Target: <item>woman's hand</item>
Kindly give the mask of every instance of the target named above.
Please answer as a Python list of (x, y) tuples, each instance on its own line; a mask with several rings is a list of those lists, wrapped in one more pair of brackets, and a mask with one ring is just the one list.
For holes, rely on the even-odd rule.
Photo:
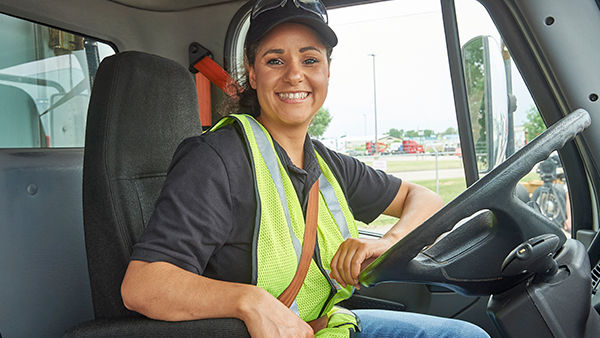
[(376, 239), (362, 239), (350, 238), (343, 242), (334, 256), (331, 263), (331, 277), (338, 281), (343, 287), (350, 285), (360, 289), (358, 278), (360, 271), (399, 241), (443, 206), (443, 201), (440, 196), (426, 188), (409, 182), (403, 181), (394, 199), (383, 213), (400, 219), (383, 237)]
[(244, 321), (252, 338), (263, 337), (315, 337), (312, 328), (297, 315), (284, 305), (280, 301), (264, 290), (255, 286), (254, 290), (246, 295), (242, 301), (240, 318)]
[(341, 244), (333, 258), (331, 264), (331, 272), (330, 276), (340, 283), (344, 287), (351, 284), (359, 290), (360, 286), (358, 280), (359, 273), (369, 264), (392, 246), (395, 242), (387, 238), (383, 237), (379, 239), (364, 239), (350, 238), (346, 240)]

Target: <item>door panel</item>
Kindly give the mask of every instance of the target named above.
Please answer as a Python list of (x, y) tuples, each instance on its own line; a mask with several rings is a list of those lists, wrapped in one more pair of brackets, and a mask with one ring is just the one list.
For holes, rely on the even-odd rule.
[(93, 319), (93, 313), (83, 232), (82, 205), (81, 200), (83, 149), (43, 150), (37, 149), (0, 150), (0, 298), (2, 302), (0, 309), (0, 331), (4, 337), (61, 337), (66, 329), (80, 322)]

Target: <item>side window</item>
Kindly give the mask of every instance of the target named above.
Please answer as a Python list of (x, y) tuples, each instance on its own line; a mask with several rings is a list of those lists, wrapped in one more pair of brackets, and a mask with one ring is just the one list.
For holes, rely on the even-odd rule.
[[(436, 0), (418, 0), (412, 1), (388, 1), (330, 10), (330, 24), (338, 36), (339, 44), (333, 50), (329, 94), (324, 106), (331, 114), (331, 121), (322, 135), (316, 135), (331, 148), (355, 157), (371, 166), (408, 181), (419, 184), (439, 193), (446, 204), (466, 188), (461, 155), (440, 2)], [(359, 224), (359, 228), (384, 234), (398, 219), (382, 215), (370, 224)]]
[(115, 53), (111, 46), (96, 40), (5, 15), (0, 14), (0, 42), (4, 47), (0, 53), (0, 148), (79, 147), (83, 147), (87, 109), (94, 76), (100, 62), (105, 57)]
[[(533, 99), (495, 26), (484, 8), (476, 0), (455, 0), (456, 10), (464, 63), (466, 84), (478, 170), (483, 174), (495, 167), (546, 129)], [(522, 200), (551, 220), (569, 236), (571, 228), (568, 191), (560, 160), (557, 153), (553, 153), (549, 158), (539, 163), (521, 180), (516, 192)]]

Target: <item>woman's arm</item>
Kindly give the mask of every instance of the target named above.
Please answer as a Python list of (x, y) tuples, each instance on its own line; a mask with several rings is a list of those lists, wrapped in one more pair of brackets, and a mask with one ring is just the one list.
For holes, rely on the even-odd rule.
[(344, 241), (334, 256), (331, 263), (331, 276), (344, 286), (352, 284), (359, 289), (358, 276), (361, 270), (413, 230), (443, 206), (443, 201), (439, 195), (422, 186), (408, 182), (403, 181), (395, 197), (383, 213), (387, 215), (398, 217), (399, 221), (383, 236), (379, 240), (350, 238)]
[(121, 288), (123, 302), (128, 309), (138, 312), (150, 318), (169, 321), (178, 321), (208, 318), (237, 318), (244, 321), (252, 337), (280, 336), (285, 337), (312, 337), (312, 328), (275, 298), (264, 290), (252, 285), (219, 281), (189, 272), (169, 263), (163, 262), (146, 262), (133, 260), (128, 267)]
[(442, 199), (439, 195), (424, 187), (410, 182), (404, 181), (401, 185), (396, 196), (392, 202), (383, 213), (387, 215), (396, 217), (400, 219), (382, 238), (390, 241), (394, 244), (404, 237), (440, 209), (444, 204)]

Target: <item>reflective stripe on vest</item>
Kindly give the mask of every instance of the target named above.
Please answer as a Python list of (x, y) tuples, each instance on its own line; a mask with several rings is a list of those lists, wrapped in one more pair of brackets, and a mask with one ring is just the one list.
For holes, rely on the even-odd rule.
[[(256, 266), (257, 272), (256, 284), (269, 292), (276, 297), (288, 286), (296, 271), (301, 251), (301, 243), (304, 233), (304, 215), (294, 188), (288, 175), (277, 155), (270, 135), (255, 119), (248, 115), (230, 115), (217, 123), (211, 130), (215, 130), (237, 121), (243, 130), (251, 159), (257, 193), (257, 220), (255, 225), (259, 235), (255, 236)], [(319, 189), (318, 246), (323, 270), (329, 271), (331, 259), (344, 239), (358, 236), (358, 231), (342, 190), (333, 173), (320, 155), (315, 152), (321, 170)], [(306, 321), (312, 320), (323, 314), (330, 312), (334, 304), (350, 296), (353, 290), (351, 286), (343, 289), (337, 285), (334, 297), (329, 298), (334, 282), (329, 278), (328, 273), (322, 273), (313, 259), (306, 278), (293, 306), (297, 308), (300, 317)], [(287, 222), (287, 230), (281, 226)]]
[[(259, 149), (260, 153), (262, 156), (273, 180), (282, 206), (287, 206), (288, 204), (280, 171), (278, 165), (278, 158), (273, 147), (262, 128), (254, 119), (250, 118), (247, 120), (251, 127)], [(284, 207), (283, 209), (285, 214), (288, 227), (294, 248), (297, 258), (297, 263), (299, 262), (302, 250), (302, 246), (294, 232), (292, 225), (288, 208)]]

